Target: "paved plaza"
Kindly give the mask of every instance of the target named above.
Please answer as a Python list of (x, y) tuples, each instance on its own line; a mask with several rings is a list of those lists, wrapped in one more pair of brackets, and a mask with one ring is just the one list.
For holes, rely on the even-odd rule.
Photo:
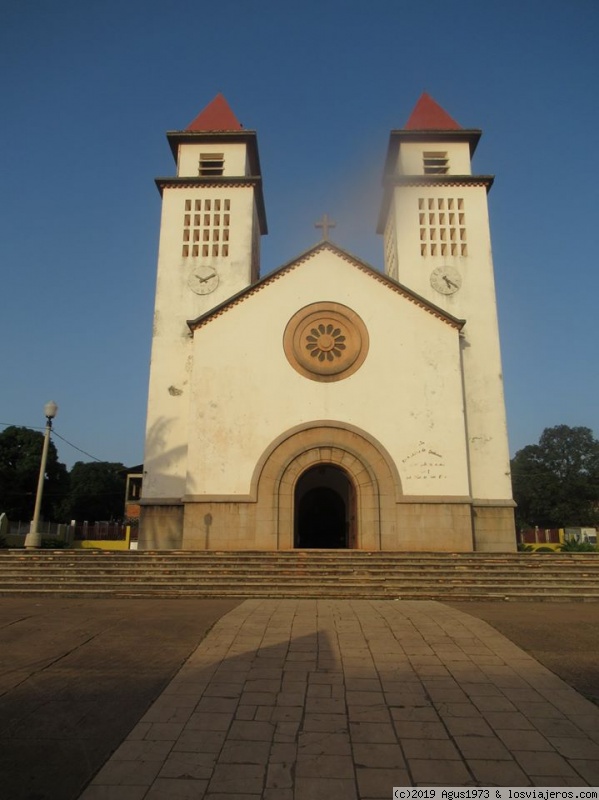
[(222, 616), (81, 795), (81, 800), (257, 800), (346, 800), (390, 798), (393, 786), (599, 786), (599, 708), (481, 619), (445, 604), (429, 601), (246, 600)]

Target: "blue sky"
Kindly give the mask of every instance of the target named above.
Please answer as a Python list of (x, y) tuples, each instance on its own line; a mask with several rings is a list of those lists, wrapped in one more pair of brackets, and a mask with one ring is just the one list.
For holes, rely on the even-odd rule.
[[(383, 240), (375, 234), (382, 168), (390, 130), (403, 126), (422, 91), (426, 90), (463, 126), (484, 129), (473, 169), (497, 177), (489, 196), (511, 452), (537, 440), (544, 427), (560, 424), (589, 426), (599, 436), (597, 348), (598, 259), (597, 136), (599, 129), (599, 6), (595, 0), (486, 0), (407, 2), (403, 0), (272, 2), (268, 0), (170, 0), (1, 0), (0, 37), (2, 212), (0, 216), (0, 422), (42, 427), (44, 402), (52, 398), (60, 405), (55, 431), (94, 457), (132, 465), (142, 460), (160, 204), (153, 177), (175, 174), (164, 132), (184, 128), (217, 93), (222, 91), (245, 128), (257, 129), (270, 234), (263, 238), (262, 273), (288, 261), (321, 238), (313, 225), (325, 210), (336, 219), (335, 242), (381, 268)], [(69, 465), (88, 458), (58, 439), (59, 458)]]

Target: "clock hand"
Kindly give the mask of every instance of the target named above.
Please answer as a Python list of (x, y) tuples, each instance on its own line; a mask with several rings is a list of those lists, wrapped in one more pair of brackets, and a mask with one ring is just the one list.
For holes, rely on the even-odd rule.
[(198, 275), (196, 273), (196, 276), (200, 282), (206, 282), (212, 278), (215, 274), (214, 272), (205, 278), (202, 278)]
[(449, 279), (446, 278), (446, 283), (447, 281), (448, 286), (451, 286), (457, 289), (458, 288), (459, 288), (457, 284)]

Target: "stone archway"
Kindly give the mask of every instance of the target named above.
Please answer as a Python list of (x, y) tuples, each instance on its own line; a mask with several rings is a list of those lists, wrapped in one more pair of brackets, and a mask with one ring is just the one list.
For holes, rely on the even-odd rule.
[(272, 546), (277, 549), (294, 549), (295, 504), (295, 488), (303, 473), (318, 465), (338, 466), (347, 476), (353, 489), (352, 507), (355, 519), (349, 545), (358, 549), (397, 549), (396, 502), (401, 496), (401, 485), (396, 468), (386, 451), (378, 442), (364, 432), (346, 424), (334, 422), (319, 422), (296, 428), (280, 436), (264, 454), (256, 468), (254, 483), (257, 491), (257, 519), (271, 524)]

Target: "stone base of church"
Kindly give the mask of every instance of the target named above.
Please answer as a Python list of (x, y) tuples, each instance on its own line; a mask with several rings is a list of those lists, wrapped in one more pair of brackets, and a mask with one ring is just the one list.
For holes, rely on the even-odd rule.
[[(415, 552), (514, 552), (516, 548), (513, 507), (472, 505), (468, 503), (402, 503), (395, 504), (394, 513), (379, 516), (366, 510), (350, 544), (352, 549)], [(286, 550), (294, 548), (292, 520), (283, 516), (276, 525), (276, 509), (272, 506), (270, 512), (260, 512), (258, 503), (230, 501), (147, 506), (141, 509), (139, 549), (172, 550)]]
[(172, 504), (142, 505), (140, 511), (140, 521), (138, 549), (143, 550), (177, 550), (183, 548), (183, 528), (184, 508), (182, 504)]
[[(514, 530), (513, 507), (478, 505), (474, 508), (467, 502), (437, 502), (413, 502), (387, 503), (383, 513), (375, 513), (371, 507), (359, 510), (356, 529), (349, 543), (349, 549), (417, 552), (510, 552), (516, 549)], [(183, 505), (147, 505), (142, 508), (139, 549), (232, 550), (294, 550), (293, 521), (290, 514), (271, 503), (267, 506), (245, 499), (216, 502), (190, 502)]]
[(397, 503), (397, 534), (394, 541), (385, 541), (382, 549), (419, 552), (469, 552), (473, 550), (471, 507), (466, 503), (414, 503)]
[(481, 552), (515, 552), (517, 548), (515, 533), (515, 525), (513, 504), (508, 506), (480, 505), (475, 502), (473, 509), (474, 549)]

